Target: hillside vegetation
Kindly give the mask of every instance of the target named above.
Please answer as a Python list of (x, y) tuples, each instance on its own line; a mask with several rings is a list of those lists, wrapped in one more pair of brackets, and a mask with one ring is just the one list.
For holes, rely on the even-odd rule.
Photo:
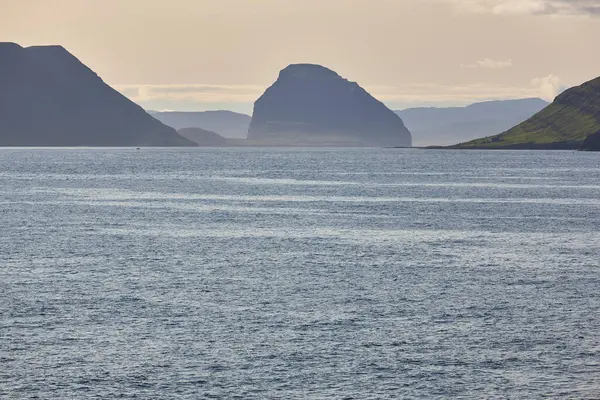
[(600, 77), (593, 80), (567, 90), (558, 96), (553, 103), (526, 121), (503, 133), (494, 136), (478, 139), (454, 146), (460, 148), (554, 148), (574, 149), (578, 148), (588, 136), (600, 131)]

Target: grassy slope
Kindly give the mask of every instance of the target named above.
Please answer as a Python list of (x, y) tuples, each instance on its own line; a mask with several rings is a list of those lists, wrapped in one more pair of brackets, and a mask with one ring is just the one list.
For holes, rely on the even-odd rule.
[(547, 144), (564, 142), (571, 143), (576, 148), (587, 136), (600, 131), (600, 77), (568, 90), (557, 97), (553, 103), (526, 121), (501, 134), (460, 144), (455, 147), (464, 148), (498, 148), (519, 146), (526, 148), (529, 143), (534, 147), (543, 146)]

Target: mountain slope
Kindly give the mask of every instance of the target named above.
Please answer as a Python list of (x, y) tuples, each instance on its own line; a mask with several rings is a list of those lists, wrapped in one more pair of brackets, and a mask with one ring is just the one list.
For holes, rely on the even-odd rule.
[(555, 98), (553, 103), (526, 121), (505, 132), (495, 136), (475, 140), (456, 146), (462, 148), (524, 148), (541, 149), (546, 148), (553, 149), (557, 148), (570, 149), (577, 149), (588, 136), (600, 131), (600, 77), (576, 87), (570, 88)]
[(167, 125), (177, 129), (196, 127), (212, 131), (226, 138), (246, 139), (249, 126), (251, 121), (251, 117), (247, 115), (228, 111), (220, 110), (218, 111), (190, 112), (160, 112), (150, 111), (149, 113), (155, 118)]
[(25, 48), (13, 43), (0, 43), (0, 146), (193, 146), (190, 141), (178, 135), (176, 131), (153, 118), (142, 109), (106, 84), (93, 72), (61, 46), (37, 46)]
[(449, 145), (500, 133), (522, 122), (550, 104), (540, 99), (533, 98), (511, 100), (482, 102), (473, 104), (466, 107), (457, 107), (439, 108), (431, 107), (413, 108), (395, 111), (403, 120), (407, 128), (412, 132), (414, 146)]
[(411, 147), (411, 136), (400, 118), (358, 85), (343, 78), (333, 71), (319, 65), (307, 64), (296, 64), (289, 66), (281, 71), (277, 80), (255, 103), (253, 116), (248, 133), (248, 139), (258, 141), (288, 145), (299, 145), (380, 146)]
[(199, 128), (183, 128), (178, 130), (178, 133), (182, 136), (190, 140), (200, 146), (206, 147), (221, 146), (227, 146), (228, 142), (227, 139), (217, 134), (217, 133)]

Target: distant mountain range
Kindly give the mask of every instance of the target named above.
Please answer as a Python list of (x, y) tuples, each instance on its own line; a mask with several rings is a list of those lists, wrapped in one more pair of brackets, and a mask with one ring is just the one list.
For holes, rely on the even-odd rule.
[(447, 145), (451, 148), (562, 149), (600, 150), (600, 77), (562, 92), (551, 105), (540, 99), (527, 99), (485, 102), (463, 107), (441, 108), (414, 108), (393, 112), (354, 82), (348, 81), (333, 71), (315, 64), (294, 64), (283, 69), (276, 80), (255, 103), (253, 116), (226, 111), (186, 112), (152, 112), (153, 116), (109, 86), (96, 74), (61, 46), (36, 46), (24, 48), (14, 43), (0, 43), (0, 146), (263, 146), (359, 146), (410, 147), (412, 141), (416, 146)]
[[(412, 134), (413, 146), (448, 145), (492, 135), (506, 130), (525, 120), (549, 104), (543, 100), (533, 98), (501, 101), (493, 101), (476, 103), (466, 107), (450, 107), (446, 108), (424, 107), (395, 111)], [(228, 111), (180, 112), (164, 112), (148, 111), (151, 115), (173, 128), (180, 129), (186, 127), (198, 127), (215, 132), (226, 138), (235, 139), (246, 138), (253, 117)], [(242, 142), (236, 142), (238, 146)]]
[(293, 64), (282, 70), (278, 78), (255, 103), (253, 115), (248, 134), (248, 140), (266, 144), (295, 145), (360, 146), (386, 146), (411, 147), (411, 135), (399, 117), (382, 103), (374, 98), (356, 83), (346, 80), (335, 72), (322, 66), (313, 64)]
[(450, 145), (500, 133), (522, 122), (550, 104), (539, 98), (526, 99), (480, 102), (465, 107), (459, 107), (437, 108), (433, 107), (413, 108), (395, 111), (402, 119), (407, 128), (412, 132), (414, 146)]
[(178, 130), (184, 128), (200, 128), (215, 132), (226, 138), (243, 139), (247, 137), (248, 130), (251, 120), (250, 116), (230, 111), (215, 111), (193, 112), (166, 112), (148, 111), (152, 116), (165, 124)]
[(210, 147), (227, 146), (229, 141), (225, 138), (212, 131), (206, 130), (199, 128), (183, 128), (178, 130), (178, 133), (182, 136), (197, 144), (199, 146), (206, 147)]
[(176, 131), (153, 118), (140, 107), (103, 82), (101, 78), (61, 46), (37, 46), (24, 48), (14, 43), (0, 43), (0, 146), (194, 146), (192, 142), (178, 135)]
[(463, 143), (455, 147), (462, 148), (493, 148), (540, 149), (577, 149), (594, 150), (598, 143), (598, 135), (600, 135), (600, 77), (583, 84), (569, 89), (557, 96), (553, 103), (522, 123), (500, 134)]

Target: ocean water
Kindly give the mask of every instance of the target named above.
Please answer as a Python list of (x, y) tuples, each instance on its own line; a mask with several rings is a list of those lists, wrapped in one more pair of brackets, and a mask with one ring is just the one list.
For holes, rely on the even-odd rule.
[(483, 151), (445, 151), (361, 149), (0, 149), (0, 399), (196, 399), (200, 398), (247, 399), (549, 398), (600, 399), (600, 154), (571, 152)]

